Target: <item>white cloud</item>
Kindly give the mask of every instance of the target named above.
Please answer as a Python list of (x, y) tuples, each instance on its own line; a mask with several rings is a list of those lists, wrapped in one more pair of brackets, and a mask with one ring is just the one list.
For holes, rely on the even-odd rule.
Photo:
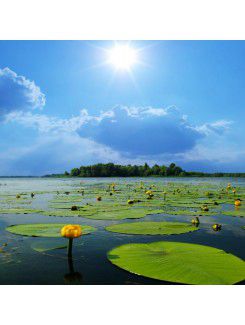
[(77, 166), (101, 162), (111, 162), (123, 164), (142, 164), (146, 161), (150, 164), (168, 164), (173, 161), (183, 166), (192, 166), (201, 162), (208, 164), (226, 164), (240, 159), (244, 160), (245, 152), (230, 142), (226, 148), (223, 143), (227, 143), (226, 132), (231, 129), (232, 121), (220, 120), (198, 126), (193, 125), (188, 122), (187, 116), (183, 116), (176, 107), (162, 108), (117, 106), (111, 109), (92, 116), (84, 109), (76, 116), (66, 119), (28, 112), (11, 112), (5, 116), (5, 124), (16, 123), (38, 131), (38, 136), (33, 140), (33, 144), (27, 147), (12, 148), (0, 156), (1, 161), (0, 166), (2, 171), (4, 165), (9, 171), (13, 170), (18, 174), (44, 174), (63, 171)]
[(92, 120), (93, 118), (89, 116), (86, 110), (81, 110), (79, 115), (72, 117), (68, 119), (62, 119), (55, 117), (50, 117), (44, 114), (34, 114), (30, 112), (22, 112), (24, 111), (16, 112), (12, 112), (6, 115), (4, 121), (6, 123), (12, 123), (16, 122), (24, 126), (36, 129), (42, 133), (57, 132), (73, 132), (77, 130), (85, 123)]
[(31, 109), (42, 108), (45, 104), (45, 96), (40, 89), (34, 82), (29, 80), (23, 76), (17, 74), (9, 68), (0, 69), (0, 114), (3, 115), (13, 111), (25, 111)]
[(233, 123), (233, 121), (223, 120), (219, 120), (212, 123), (206, 123), (200, 126), (196, 126), (195, 129), (200, 132), (206, 135), (209, 135), (213, 133), (222, 134), (227, 131), (231, 129), (230, 128)]

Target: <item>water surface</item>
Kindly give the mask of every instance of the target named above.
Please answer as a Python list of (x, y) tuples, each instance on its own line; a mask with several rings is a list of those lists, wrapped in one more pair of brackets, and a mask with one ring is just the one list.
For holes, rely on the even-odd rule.
[[(135, 220), (110, 221), (94, 220), (78, 217), (53, 217), (36, 214), (0, 214), (0, 246), (6, 242), (8, 246), (0, 253), (0, 284), (173, 284), (165, 282), (154, 280), (135, 275), (118, 268), (110, 263), (106, 257), (107, 252), (118, 245), (134, 242), (142, 243), (165, 240), (203, 244), (222, 249), (239, 257), (245, 259), (245, 231), (240, 227), (245, 225), (244, 218), (220, 215), (210, 216), (203, 218), (198, 231), (186, 234), (166, 236), (158, 236), (124, 235), (105, 231), (105, 226), (122, 222), (134, 222)], [(96, 227), (97, 231), (89, 235), (83, 236), (76, 241), (73, 252), (73, 263), (69, 265), (64, 250), (57, 250), (46, 253), (40, 253), (33, 250), (30, 246), (46, 239), (58, 244), (66, 243), (66, 239), (51, 239), (24, 237), (11, 234), (5, 231), (6, 226), (22, 223), (82, 223)], [(63, 179), (47, 178), (0, 178), (0, 196), (7, 194), (15, 195), (22, 192), (36, 192), (41, 191), (45, 192), (68, 191), (87, 183), (135, 182), (141, 180), (140, 178), (109, 178), (67, 178)], [(160, 182), (164, 184), (171, 182), (194, 184), (206, 183), (225, 186), (229, 181), (235, 186), (245, 186), (245, 180), (241, 178), (236, 179), (218, 178), (145, 178), (143, 182)], [(140, 220), (167, 221), (191, 221), (191, 216), (168, 216), (162, 214), (144, 217)], [(51, 193), (36, 195), (31, 207), (47, 209), (48, 201), (55, 195)], [(215, 223), (222, 223), (222, 231), (214, 232), (210, 227)]]

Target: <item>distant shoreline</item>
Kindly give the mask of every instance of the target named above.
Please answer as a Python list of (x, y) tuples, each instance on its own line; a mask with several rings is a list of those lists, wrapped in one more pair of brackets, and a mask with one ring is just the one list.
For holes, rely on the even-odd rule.
[(236, 176), (238, 175), (234, 174), (234, 175), (230, 173), (228, 175), (216, 176), (218, 175), (211, 174), (199, 176), (200, 175), (193, 175), (177, 176), (173, 175), (169, 176), (161, 176), (157, 175), (143, 176), (122, 176), (118, 175), (106, 176), (74, 176), (58, 175), (54, 174), (50, 175), (38, 176), (41, 178), (119, 178), (117, 177), (124, 178), (206, 178), (213, 178), (211, 177), (220, 178), (227, 178), (231, 177), (238, 178), (245, 178), (245, 175)]
[(55, 174), (46, 175), (40, 176), (0, 176), (0, 179), (24, 178), (41, 178), (39, 179), (46, 178), (88, 178), (86, 179), (93, 178), (120, 178), (231, 178), (229, 177), (238, 178), (245, 178), (245, 175), (242, 175), (238, 176), (234, 174), (234, 175), (230, 173), (227, 175), (219, 176), (212, 174), (202, 176), (192, 175), (186, 176), (188, 175), (182, 176), (161, 176), (157, 175), (143, 176), (70, 176)]
[(122, 165), (111, 163), (99, 163), (92, 165), (85, 166), (81, 166), (78, 168), (74, 168), (69, 172), (65, 171), (64, 173), (56, 174), (45, 175), (45, 177), (84, 177), (88, 178), (93, 177), (154, 177), (217, 177), (245, 177), (245, 173), (239, 173), (220, 172), (210, 173), (204, 172), (186, 171), (179, 166), (172, 162), (169, 166), (161, 165), (156, 165), (150, 166), (146, 163), (143, 165)]

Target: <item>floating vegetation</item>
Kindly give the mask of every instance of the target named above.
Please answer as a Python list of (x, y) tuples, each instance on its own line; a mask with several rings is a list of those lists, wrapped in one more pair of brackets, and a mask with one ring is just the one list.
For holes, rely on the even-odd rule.
[(85, 216), (85, 217), (90, 219), (105, 220), (113, 220), (132, 219), (136, 219), (145, 217), (147, 215), (151, 215), (163, 213), (163, 211), (158, 209), (157, 210), (135, 209), (129, 209), (127, 210), (122, 211), (118, 211), (110, 212), (112, 211), (104, 212), (100, 212), (90, 215)]
[(237, 206), (241, 206), (241, 200), (240, 199), (236, 199), (234, 203), (236, 207)]
[[(22, 235), (22, 236), (39, 237), (62, 237), (61, 234), (61, 229), (67, 224), (22, 224), (18, 225), (13, 225), (6, 228), (7, 231), (13, 234)], [(84, 235), (92, 232), (96, 230), (96, 228), (86, 225), (81, 225), (82, 231)]]
[(194, 217), (196, 218), (192, 219), (191, 223), (192, 221), (192, 225), (193, 224), (196, 226), (198, 226), (200, 222), (199, 217)]
[[(54, 252), (44, 257), (39, 256), (41, 262), (43, 258), (48, 259), (50, 255), (60, 257), (61, 264), (64, 257), (62, 249), (68, 248), (70, 240), (76, 237), (74, 231), (71, 238), (68, 233), (64, 232), (67, 239), (62, 238), (61, 230), (73, 227), (75, 223), (86, 223), (80, 227), (82, 235), (90, 233), (97, 230), (89, 224), (98, 225), (105, 228), (108, 232), (99, 232), (85, 240), (74, 240), (73, 245), (78, 248), (73, 252), (78, 254), (74, 260), (82, 256), (86, 247), (86, 255), (93, 254), (98, 245), (100, 254), (106, 247), (112, 247), (113, 241), (119, 239), (121, 244), (131, 241), (141, 235), (143, 242), (152, 241), (154, 235), (162, 236), (175, 235), (189, 241), (194, 244), (167, 242), (143, 244), (128, 244), (114, 249), (107, 255), (112, 263), (130, 272), (155, 279), (179, 283), (202, 284), (229, 284), (238, 282), (244, 279), (244, 265), (241, 259), (218, 249), (206, 246), (194, 245), (195, 241), (205, 238), (208, 245), (209, 236), (217, 236), (225, 241), (228, 231), (230, 245), (233, 245), (232, 236), (237, 230), (239, 235), (236, 240), (243, 235), (243, 220), (239, 218), (235, 219), (230, 217), (245, 217), (245, 210), (242, 202), (245, 200), (245, 187), (238, 182), (227, 190), (227, 183), (219, 181), (212, 182), (192, 180), (188, 183), (183, 180), (178, 182), (163, 178), (157, 180), (147, 179), (143, 182), (139, 180), (122, 178), (113, 183), (111, 179), (91, 180), (82, 181), (76, 178), (57, 181), (56, 185), (38, 187), (32, 186), (27, 191), (23, 183), (11, 189), (6, 189), (0, 196), (0, 215), (4, 224), (10, 221), (21, 224), (7, 227), (7, 232), (2, 231), (2, 243), (0, 247), (0, 263), (16, 263), (25, 261), (26, 245), (30, 245), (35, 252), (43, 253)], [(16, 241), (17, 245), (11, 251), (12, 240)], [(243, 257), (243, 253), (238, 250), (242, 245), (237, 248), (239, 256)], [(72, 278), (76, 273), (73, 269), (70, 273)], [(227, 230), (220, 233), (221, 225)], [(236, 201), (240, 201), (241, 205), (234, 205)], [(38, 238), (25, 238), (21, 236), (29, 236)], [(33, 254), (33, 258), (38, 258), (38, 254)], [(200, 222), (203, 227), (198, 231)], [(28, 224), (36, 220), (37, 224)], [(106, 267), (114, 267), (108, 263)], [(53, 216), (58, 218), (51, 218), (46, 216)], [(231, 246), (234, 252), (236, 247)], [(143, 277), (139, 282), (144, 282)], [(221, 239), (220, 245), (224, 245)], [(69, 217), (64, 219), (58, 217)], [(126, 234), (121, 236), (117, 234)]]
[(82, 227), (79, 225), (69, 225), (71, 224), (63, 226), (60, 232), (62, 237), (64, 237), (68, 239), (69, 240), (68, 245), (68, 258), (72, 259), (72, 255), (73, 241), (74, 239), (80, 237), (82, 234)]
[(165, 212), (164, 213), (172, 215), (183, 215), (194, 216), (198, 214), (200, 216), (204, 216), (202, 215), (208, 216), (215, 215), (220, 213), (216, 211), (211, 211), (205, 212), (207, 211), (190, 210), (171, 210), (167, 209), (163, 211)]
[(197, 228), (188, 223), (170, 222), (134, 222), (132, 223), (125, 223), (113, 225), (106, 227), (106, 230), (113, 232), (121, 233), (126, 234), (130, 234), (151, 235), (167, 235), (187, 233), (193, 231), (197, 230)]
[(213, 230), (216, 231), (220, 231), (222, 227), (220, 224), (214, 224), (212, 227)]
[(58, 243), (54, 244), (51, 240), (51, 242), (46, 240), (45, 241), (43, 240), (42, 242), (38, 241), (31, 244), (31, 248), (36, 251), (42, 253), (54, 250), (61, 249), (66, 249), (67, 247), (67, 245), (57, 244)]
[(222, 250), (212, 247), (194, 244), (174, 242), (168, 242), (164, 241), (145, 244), (128, 244), (117, 247), (111, 250), (108, 254), (108, 259), (115, 265), (125, 270), (135, 274), (155, 279), (160, 280), (178, 283), (191, 284), (233, 284), (244, 280), (245, 276), (245, 262), (239, 258)]
[(43, 213), (43, 210), (33, 209), (28, 209), (22, 208), (18, 207), (20, 208), (0, 208), (0, 214), (30, 214)]
[(245, 217), (245, 209), (237, 209), (233, 211), (223, 211), (222, 214), (230, 216), (239, 217)]

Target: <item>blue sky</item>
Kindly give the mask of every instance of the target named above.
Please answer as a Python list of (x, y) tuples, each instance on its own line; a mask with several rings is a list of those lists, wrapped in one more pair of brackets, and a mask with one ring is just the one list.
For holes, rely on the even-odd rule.
[[(244, 144), (245, 98), (245, 41), (131, 41), (129, 45), (137, 51), (138, 61), (132, 66), (130, 71), (118, 70), (108, 62), (108, 51), (116, 45), (114, 41), (0, 41), (0, 175), (39, 175), (62, 172), (81, 165), (100, 162), (133, 163), (168, 164), (173, 161), (188, 170), (244, 172), (245, 152)], [(129, 42), (116, 42), (120, 45)]]

